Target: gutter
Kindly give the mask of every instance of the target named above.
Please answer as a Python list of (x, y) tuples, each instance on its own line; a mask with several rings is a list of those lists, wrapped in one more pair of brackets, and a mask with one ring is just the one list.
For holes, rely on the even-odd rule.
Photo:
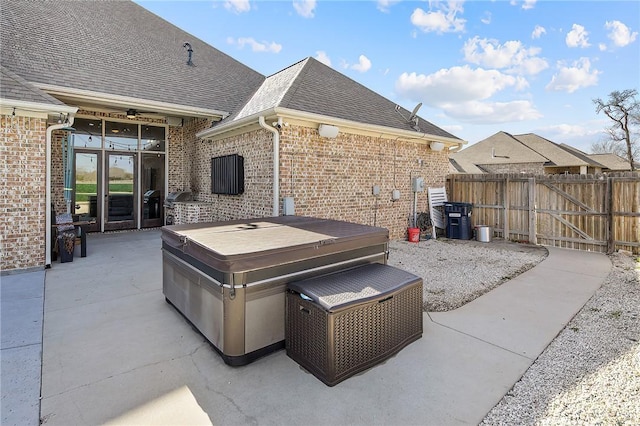
[(46, 219), (45, 224), (46, 228), (45, 229), (45, 268), (50, 268), (51, 264), (51, 241), (52, 229), (51, 206), (51, 157), (52, 131), (62, 129), (73, 125), (75, 117), (70, 113), (66, 123), (55, 124), (48, 127), (46, 131), (46, 178), (45, 215)]
[(279, 139), (279, 132), (276, 128), (266, 124), (264, 116), (260, 114), (258, 121), (261, 127), (273, 133), (273, 208), (272, 215), (275, 217), (279, 216)]
[(63, 98), (80, 103), (85, 102), (91, 105), (100, 106), (116, 106), (126, 109), (130, 108), (151, 111), (163, 114), (189, 117), (206, 118), (213, 118), (219, 120), (226, 118), (230, 114), (224, 111), (165, 102), (104, 93), (81, 89), (77, 89), (59, 86), (40, 83), (30, 83), (38, 88), (51, 95), (57, 98)]
[(211, 128), (206, 129), (196, 134), (196, 137), (207, 139), (223, 133), (254, 124), (259, 117), (278, 116), (283, 116), (312, 122), (333, 125), (353, 129), (361, 129), (373, 133), (378, 137), (386, 135), (391, 139), (396, 138), (404, 138), (412, 140), (419, 139), (423, 139), (427, 142), (435, 141), (444, 143), (448, 146), (457, 146), (457, 150), (461, 149), (467, 142), (457, 138), (451, 138), (419, 132), (392, 128), (378, 125), (368, 125), (363, 123), (319, 114), (303, 112), (287, 108), (278, 107), (274, 107), (227, 123), (223, 123)]

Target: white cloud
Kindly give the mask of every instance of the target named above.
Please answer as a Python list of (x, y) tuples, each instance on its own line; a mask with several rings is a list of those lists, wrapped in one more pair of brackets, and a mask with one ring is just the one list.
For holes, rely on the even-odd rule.
[(550, 82), (546, 87), (547, 90), (556, 91), (563, 91), (572, 93), (581, 88), (597, 85), (598, 80), (598, 76), (601, 72), (595, 69), (591, 71), (591, 65), (588, 58), (580, 58), (580, 60), (576, 61), (570, 66), (559, 64), (559, 70), (552, 78)]
[(598, 46), (599, 50), (602, 51), (606, 51), (607, 49), (607, 45), (604, 43), (599, 43)]
[(478, 123), (497, 123), (535, 119), (542, 116), (529, 101), (495, 102), (486, 101), (492, 96), (508, 88), (521, 89), (527, 86), (526, 80), (520, 77), (508, 75), (496, 70), (473, 69), (466, 65), (465, 66), (439, 70), (435, 73), (428, 75), (413, 73), (403, 73), (396, 82), (395, 89), (398, 94), (414, 101), (421, 101), (431, 106), (442, 109), (447, 115), (464, 121)]
[[(537, 1), (538, 0), (524, 0), (522, 5), (522, 9), (526, 10), (533, 9)], [(518, 0), (510, 0), (510, 5), (515, 6), (519, 4)]]
[(547, 126), (540, 129), (541, 131), (558, 136), (569, 137), (577, 137), (592, 136), (601, 133), (602, 129), (591, 129), (587, 126), (583, 125), (567, 124), (559, 124), (557, 125)]
[(413, 73), (402, 73), (396, 82), (396, 91), (400, 94), (413, 100), (422, 100), (431, 105), (438, 106), (444, 103), (452, 103), (487, 99), (496, 93), (508, 87), (521, 87), (523, 79), (508, 75), (495, 70), (485, 70), (481, 68), (473, 69), (466, 65), (439, 70), (435, 73), (428, 75)]
[(315, 58), (322, 63), (328, 66), (332, 66), (331, 61), (326, 52), (322, 51), (316, 51), (316, 56)]
[(307, 18), (313, 18), (315, 10), (316, 4), (316, 0), (293, 0), (293, 6), (297, 13), (301, 16)]
[(447, 32), (460, 32), (464, 31), (466, 20), (456, 16), (462, 14), (464, 10), (462, 6), (462, 2), (450, 1), (446, 3), (437, 2), (437, 1), (429, 4), (434, 6), (427, 12), (420, 8), (416, 8), (412, 14), (410, 19), (412, 24), (418, 27), (424, 32), (435, 32), (439, 34)]
[(617, 20), (615, 21), (607, 21), (605, 24), (605, 28), (610, 31), (607, 36), (612, 40), (614, 45), (618, 47), (623, 47), (635, 41), (638, 34), (638, 32), (631, 32), (630, 28), (623, 23)]
[(573, 24), (571, 31), (567, 33), (565, 41), (568, 47), (578, 47), (585, 48), (591, 46), (588, 42), (588, 33), (583, 26), (577, 24)]
[(377, 9), (383, 12), (388, 13), (391, 6), (392, 6), (400, 1), (401, 0), (377, 0)]
[(349, 68), (350, 68), (357, 71), (362, 73), (366, 72), (371, 68), (372, 64), (370, 60), (364, 55), (360, 55), (359, 58), (359, 62), (356, 64), (350, 65)]
[(250, 37), (241, 37), (235, 40), (231, 37), (227, 37), (227, 43), (232, 44), (237, 44), (239, 48), (243, 48), (248, 45), (250, 46), (253, 52), (262, 52), (279, 53), (282, 49), (282, 45), (274, 42), (258, 42), (254, 39)]
[(226, 0), (224, 3), (224, 7), (228, 10), (230, 10), (236, 13), (241, 13), (250, 11), (251, 8), (249, 0)]
[(482, 23), (487, 25), (491, 23), (492, 19), (492, 15), (490, 12), (486, 12), (485, 11), (483, 19), (482, 17), (481, 20)]
[(505, 69), (509, 73), (514, 73), (534, 75), (549, 67), (547, 61), (537, 56), (542, 49), (536, 48), (525, 48), (520, 41), (508, 41), (501, 45), (495, 40), (481, 39), (477, 36), (466, 41), (463, 50), (467, 62), (491, 68)]
[(543, 27), (539, 25), (536, 25), (531, 35), (532, 39), (537, 39), (541, 37), (542, 35), (546, 33), (546, 29)]
[(447, 104), (440, 106), (449, 116), (462, 121), (480, 124), (505, 123), (519, 121), (534, 120), (542, 117), (542, 114), (532, 105), (530, 101), (522, 100), (517, 101), (505, 102), (488, 102), (472, 101), (455, 104)]

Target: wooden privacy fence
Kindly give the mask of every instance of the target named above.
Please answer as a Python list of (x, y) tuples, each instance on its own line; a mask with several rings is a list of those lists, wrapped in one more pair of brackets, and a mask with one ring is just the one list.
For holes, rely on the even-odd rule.
[(544, 245), (610, 253), (619, 249), (640, 253), (640, 172), (626, 172), (603, 175), (534, 175), (514, 174), (450, 175), (447, 180), (447, 190), (451, 201), (473, 203), (471, 220), (473, 225), (487, 225), (493, 227), (494, 234), (513, 241), (521, 241)]

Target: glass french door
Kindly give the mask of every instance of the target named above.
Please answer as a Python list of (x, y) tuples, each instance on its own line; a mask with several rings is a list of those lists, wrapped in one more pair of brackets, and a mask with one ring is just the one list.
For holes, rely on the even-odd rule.
[(101, 152), (84, 151), (76, 149), (74, 153), (74, 184), (72, 193), (73, 197), (72, 205), (74, 206), (73, 212), (77, 215), (79, 221), (92, 221), (96, 223), (86, 226), (86, 231), (91, 232), (99, 231), (101, 228), (101, 192)]
[(136, 154), (129, 152), (106, 152), (105, 165), (105, 182), (106, 180), (104, 199), (105, 199), (104, 230), (132, 229), (137, 227), (137, 179)]
[(141, 164), (142, 171), (141, 176), (141, 185), (142, 191), (140, 202), (142, 209), (142, 227), (156, 227), (164, 225), (164, 194), (165, 158), (164, 154), (151, 154), (143, 153)]

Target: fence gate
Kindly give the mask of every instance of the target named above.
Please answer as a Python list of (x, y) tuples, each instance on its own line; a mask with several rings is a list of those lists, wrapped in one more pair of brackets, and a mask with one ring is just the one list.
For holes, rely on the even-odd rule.
[(493, 227), (497, 234), (507, 239), (545, 245), (600, 252), (611, 252), (619, 248), (640, 253), (640, 173), (618, 173), (606, 175), (451, 175), (448, 180), (449, 192), (451, 201), (468, 202), (474, 204), (472, 216), (473, 225), (488, 225)]

